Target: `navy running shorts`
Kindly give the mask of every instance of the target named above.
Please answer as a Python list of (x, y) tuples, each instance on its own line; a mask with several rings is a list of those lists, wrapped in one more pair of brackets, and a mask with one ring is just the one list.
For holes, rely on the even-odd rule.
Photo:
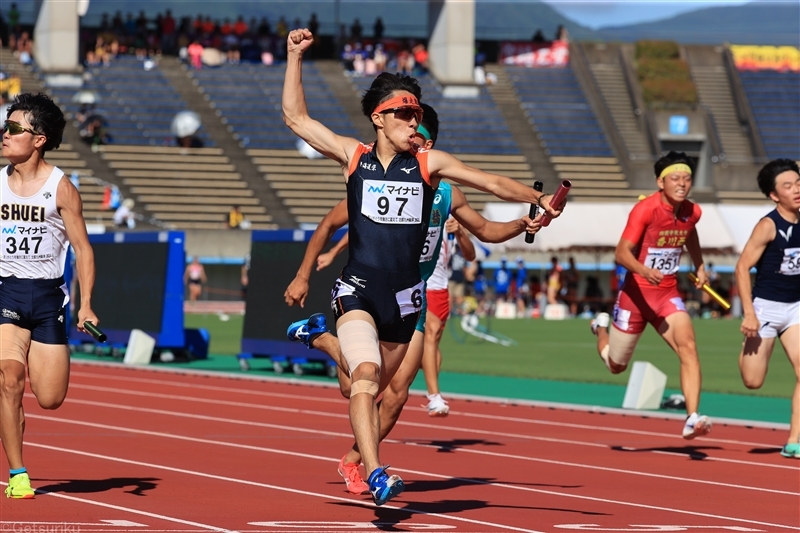
[(49, 279), (22, 279), (14, 277), (0, 277), (0, 324), (12, 324), (31, 331), (31, 340), (44, 344), (57, 345), (67, 345), (66, 306), (69, 300), (67, 288), (63, 278)]
[[(415, 330), (423, 307), (425, 287), (420, 278), (419, 271), (400, 274), (381, 271), (351, 261), (343, 270), (332, 291), (331, 306), (337, 320), (348, 311), (363, 310), (371, 315), (377, 327), (379, 340), (404, 344), (409, 343)], [(401, 313), (401, 301), (404, 306)]]

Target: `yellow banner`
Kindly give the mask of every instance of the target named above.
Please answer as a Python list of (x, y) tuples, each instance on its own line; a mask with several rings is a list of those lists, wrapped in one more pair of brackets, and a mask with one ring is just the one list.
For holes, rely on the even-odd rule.
[(730, 49), (732, 53), (736, 67), (740, 70), (771, 70), (800, 72), (800, 49), (793, 46), (783, 46), (779, 47), (771, 46), (739, 45), (731, 45)]

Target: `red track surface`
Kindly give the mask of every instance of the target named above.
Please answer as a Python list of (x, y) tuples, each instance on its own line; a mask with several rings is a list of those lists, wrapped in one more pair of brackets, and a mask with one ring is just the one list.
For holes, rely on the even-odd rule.
[(335, 467), (352, 442), (345, 401), (329, 388), (76, 364), (67, 401), (57, 412), (42, 411), (30, 394), (25, 397), (27, 420), (25, 460), (35, 487), (43, 491), (33, 500), (6, 500), (0, 502), (0, 531), (27, 533), (203, 531), (303, 532), (366, 531), (488, 532), (527, 531), (800, 531), (800, 462), (783, 459), (777, 452), (786, 435), (782, 431), (718, 425), (710, 436), (689, 443), (680, 438), (678, 421), (452, 400), (450, 418), (430, 420), (413, 395), (391, 437), (382, 445), (381, 459), (406, 481), (406, 492), (380, 509), (368, 497), (348, 495)]

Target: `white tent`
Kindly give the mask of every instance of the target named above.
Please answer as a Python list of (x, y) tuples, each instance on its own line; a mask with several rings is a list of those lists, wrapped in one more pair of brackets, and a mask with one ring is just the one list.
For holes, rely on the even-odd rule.
[[(543, 252), (565, 250), (610, 251), (617, 245), (624, 229), (633, 203), (590, 203), (574, 202), (568, 204), (562, 215), (538, 233), (532, 245), (525, 244), (523, 234), (505, 243), (488, 245), (493, 251), (501, 254), (516, 251)], [(702, 248), (707, 252), (727, 253), (740, 252), (757, 220), (769, 211), (769, 206), (701, 204), (702, 216), (697, 228)], [(528, 213), (529, 206), (525, 204), (499, 203), (486, 203), (483, 214), (488, 220), (502, 222), (518, 219)]]

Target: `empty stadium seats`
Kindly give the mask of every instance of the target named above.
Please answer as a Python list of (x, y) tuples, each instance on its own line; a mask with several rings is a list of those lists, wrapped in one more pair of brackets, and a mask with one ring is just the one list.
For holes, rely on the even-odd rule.
[(758, 126), (759, 131), (769, 159), (782, 158), (800, 159), (800, 87), (800, 72), (781, 72), (768, 70), (758, 71), (738, 71)]

